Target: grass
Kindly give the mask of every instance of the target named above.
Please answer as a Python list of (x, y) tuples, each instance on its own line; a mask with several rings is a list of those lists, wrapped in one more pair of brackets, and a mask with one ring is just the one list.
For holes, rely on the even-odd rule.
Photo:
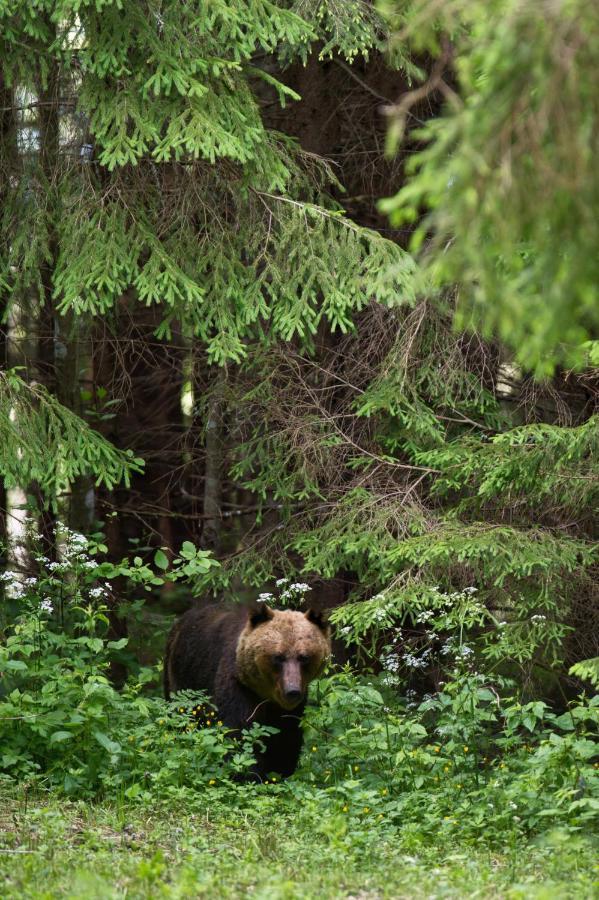
[(67, 803), (56, 798), (13, 793), (0, 796), (0, 898), (109, 900), (113, 898), (232, 898), (249, 896), (274, 900), (290, 898), (349, 898), (364, 900), (379, 898), (545, 898), (551, 900), (599, 897), (599, 868), (592, 844), (583, 838), (550, 833), (542, 840), (490, 849), (482, 836), (480, 845), (462, 844), (457, 836), (439, 834), (432, 843), (412, 833), (388, 832), (384, 822), (355, 823), (337, 815), (328, 817), (322, 806), (294, 802), (287, 794), (269, 795), (258, 790), (253, 796), (240, 792), (241, 801), (211, 800), (209, 794), (174, 805)]

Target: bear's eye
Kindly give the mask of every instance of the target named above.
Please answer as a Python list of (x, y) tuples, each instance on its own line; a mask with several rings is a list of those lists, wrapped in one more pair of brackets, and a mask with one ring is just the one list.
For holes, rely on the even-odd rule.
[(272, 657), (272, 659), (273, 663), (278, 666), (282, 665), (285, 661), (286, 658), (284, 654), (277, 654)]
[(310, 655), (304, 654), (299, 654), (298, 656), (298, 660), (300, 664), (305, 665), (309, 663), (311, 659)]

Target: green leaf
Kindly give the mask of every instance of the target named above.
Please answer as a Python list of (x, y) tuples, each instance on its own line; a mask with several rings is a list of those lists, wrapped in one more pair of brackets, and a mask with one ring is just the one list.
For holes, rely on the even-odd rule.
[(108, 641), (106, 645), (108, 648), (117, 650), (122, 649), (129, 643), (129, 638), (124, 637), (114, 641)]
[(56, 743), (61, 742), (72, 739), (73, 736), (71, 732), (60, 730), (53, 733), (50, 737), (50, 743)]
[(24, 661), (20, 660), (13, 659), (9, 659), (2, 663), (2, 664), (5, 669), (16, 671), (28, 671), (28, 666)]
[(121, 750), (121, 745), (118, 743), (113, 741), (106, 735), (102, 732), (95, 730), (93, 733), (94, 738), (98, 741), (99, 744), (112, 754), (118, 754)]
[(167, 569), (169, 565), (168, 559), (165, 553), (159, 548), (154, 555), (154, 562), (157, 567), (163, 570)]

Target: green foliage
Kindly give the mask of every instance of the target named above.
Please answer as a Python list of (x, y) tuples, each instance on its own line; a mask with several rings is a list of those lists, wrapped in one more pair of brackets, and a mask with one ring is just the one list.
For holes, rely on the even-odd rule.
[[(252, 388), (230, 398), (236, 416), (245, 414), (245, 441), (237, 450), (231, 473), (268, 506), (273, 499), (281, 506), (282, 528), (269, 532), (265, 541), (237, 555), (207, 582), (221, 587), (238, 580), (260, 586), (273, 573), (332, 578), (347, 572), (354, 581), (353, 603), (339, 611), (339, 621), (358, 628), (358, 619), (365, 624), (382, 596), (384, 610), (402, 620), (420, 603), (433, 603), (438, 594), (453, 594), (470, 585), (490, 615), (484, 628), (496, 633), (501, 621), (501, 641), (487, 644), (488, 666), (519, 664), (528, 678), (546, 668), (565, 674), (575, 659), (596, 654), (594, 585), (597, 554), (592, 522), (597, 498), (597, 422), (592, 416), (573, 426), (541, 421), (512, 427), (513, 412), (500, 399), (496, 359), (478, 338), (452, 335), (450, 323), (425, 301), (411, 307), (373, 314), (342, 347), (313, 367), (304, 358), (254, 352), (247, 370)], [(371, 324), (380, 315), (379, 331)], [(257, 385), (253, 365), (262, 379)]]
[(134, 457), (131, 451), (119, 451), (74, 413), (62, 404), (41, 385), (24, 381), (17, 368), (0, 372), (0, 471), (7, 486), (26, 485), (35, 481), (48, 496), (56, 496), (80, 475), (94, 475), (97, 483), (111, 487), (120, 482), (129, 483), (131, 474), (142, 470), (143, 460)]
[[(140, 3), (42, 4), (44, 15), (12, 19), (19, 3), (0, 8), (0, 22), (11, 22), (3, 33), (8, 82), (36, 93), (50, 70), (77, 98), (77, 115), (67, 127), (72, 150), (65, 140), (52, 150), (58, 176), (49, 187), (48, 160), (31, 160), (31, 174), (25, 177), (14, 154), (7, 156), (7, 198), (0, 236), (0, 296), (24, 304), (45, 291), (41, 269), (50, 263), (53, 295), (58, 311), (105, 316), (130, 291), (143, 304), (161, 304), (164, 315), (157, 336), (169, 338), (173, 321), (208, 344), (210, 360), (221, 364), (245, 356), (248, 337), (263, 336), (270, 324), (270, 339), (311, 338), (322, 318), (345, 333), (352, 325), (352, 318), (373, 296), (383, 303), (410, 300), (413, 263), (395, 244), (345, 218), (322, 191), (335, 182), (327, 165), (300, 151), (292, 140), (270, 131), (263, 125), (260, 103), (266, 90), (283, 103), (298, 96), (254, 61), (257, 50), (269, 55), (279, 48), (289, 60), (305, 57), (312, 42), (326, 31), (325, 55), (337, 49), (350, 59), (379, 42), (376, 31), (377, 16), (367, 4), (320, 4), (317, 13), (300, 3), (296, 9), (266, 0), (235, 3), (163, 4), (159, 12)], [(77, 163), (81, 143), (92, 141), (93, 162)], [(30, 41), (39, 53), (33, 65)]]
[(1, 576), (6, 592), (5, 640), (0, 651), (0, 668), (4, 674), (0, 699), (1, 770), (17, 781), (32, 779), (70, 795), (87, 796), (119, 789), (130, 799), (156, 791), (166, 796), (171, 788), (194, 785), (197, 789), (246, 771), (254, 762), (253, 748), (269, 730), (256, 727), (243, 740), (233, 739), (216, 719), (197, 729), (193, 716), (204, 701), (198, 694), (177, 696), (170, 704), (146, 695), (145, 690), (156, 674), (151, 668), (135, 666), (135, 672), (121, 693), (110, 682), (109, 667), (116, 660), (130, 662), (126, 654), (128, 639), (110, 640), (108, 615), (112, 592), (108, 579), (127, 579), (134, 586), (148, 590), (166, 580), (192, 579), (216, 562), (186, 541), (169, 574), (159, 577), (137, 557), (117, 565), (97, 561), (89, 551), (106, 549), (61, 526), (61, 560), (51, 563), (37, 550), (40, 575), (21, 580), (9, 571)]
[[(360, 56), (367, 59), (372, 49), (383, 50), (386, 33), (385, 23), (376, 8), (363, 0), (293, 0), (292, 9), (306, 21), (314, 23), (322, 43), (319, 53), (319, 59), (330, 59), (336, 53), (342, 56), (350, 63)], [(307, 57), (303, 55), (304, 62)]]
[[(594, 66), (599, 50), (599, 9), (593, 0), (531, 4), (517, 0), (498, 2), (459, 2), (441, 6), (428, 0), (412, 4), (387, 4), (403, 41), (413, 39), (415, 49), (441, 53), (440, 31), (451, 37), (457, 94), (444, 83), (445, 113), (427, 123), (417, 136), (428, 145), (408, 161), (411, 177), (395, 197), (380, 203), (396, 225), (425, 215), (415, 234), (415, 248), (432, 231), (434, 238), (422, 253), (430, 276), (438, 283), (459, 285), (456, 325), (479, 328), (487, 335), (497, 335), (509, 346), (522, 366), (542, 376), (553, 373), (557, 364), (585, 365), (584, 343), (597, 337), (599, 325), (597, 294), (597, 218), (593, 212), (599, 202), (599, 181), (594, 155), (599, 118)], [(396, 111), (401, 123), (405, 114), (400, 104)]]
[[(349, 820), (346, 814), (332, 815), (330, 800), (315, 793), (299, 801), (276, 785), (226, 795), (216, 789), (198, 794), (188, 792), (172, 803), (136, 803), (123, 800), (92, 803), (51, 797), (31, 790), (2, 788), (3, 828), (0, 832), (0, 874), (7, 894), (34, 897), (41, 886), (49, 896), (144, 897), (157, 895), (166, 898), (200, 895), (230, 900), (253, 893), (260, 897), (324, 897), (334, 900), (365, 894), (423, 900), (440, 893), (449, 900), (473, 896), (588, 898), (593, 895), (596, 878), (596, 844), (591, 835), (575, 835), (556, 829), (534, 840), (512, 840), (491, 849), (484, 840), (465, 842), (458, 832), (453, 839), (447, 827), (422, 842), (410, 832), (386, 828), (384, 819)], [(493, 816), (490, 808), (484, 832), (493, 830)]]
[[(242, 740), (232, 738), (216, 716), (208, 697), (182, 691), (168, 704), (144, 691), (154, 672), (142, 667), (119, 693), (106, 678), (110, 660), (127, 642), (107, 638), (107, 588), (97, 581), (105, 574), (80, 535), (65, 532), (62, 562), (44, 565), (42, 576), (9, 587), (19, 610), (8, 625), (0, 665), (5, 675), (0, 703), (1, 769), (10, 778), (49, 787), (77, 798), (119, 794), (124, 802), (141, 804), (193, 796), (236, 805), (269, 803), (267, 790), (282, 803), (286, 798), (299, 807), (324, 807), (334, 828), (379, 829), (385, 835), (399, 834), (422, 843), (438, 833), (497, 846), (557, 827), (568, 833), (586, 832), (599, 814), (599, 776), (595, 759), (599, 700), (581, 698), (558, 716), (545, 702), (520, 700), (511, 681), (481, 674), (465, 640), (485, 619), (485, 610), (471, 592), (437, 598), (433, 608), (421, 606), (420, 622), (444, 643), (445, 676), (437, 690), (418, 701), (413, 690), (399, 690), (401, 669), (418, 669), (427, 651), (409, 646), (404, 639), (383, 649), (381, 675), (357, 675), (341, 670), (316, 683), (305, 718), (305, 749), (302, 765), (294, 778), (279, 786), (275, 777), (249, 790), (236, 779), (253, 765), (253, 751), (269, 730), (254, 727)], [(307, 586), (279, 584), (285, 600), (294, 602)], [(371, 623), (389, 633), (389, 621), (376, 614)], [(493, 809), (493, 827), (487, 828), (489, 802)], [(359, 638), (361, 625), (357, 620), (350, 637)], [(149, 569), (142, 583), (159, 580)]]
[(590, 659), (582, 660), (570, 668), (570, 674), (576, 676), (584, 681), (588, 681), (595, 687), (599, 687), (599, 657)]
[(414, 461), (439, 472), (432, 491), (435, 495), (445, 497), (467, 488), (466, 495), (459, 505), (460, 512), (480, 512), (486, 504), (505, 504), (517, 498), (519, 505), (527, 512), (534, 510), (537, 515), (546, 510), (558, 508), (566, 513), (583, 515), (595, 507), (597, 501), (599, 432), (597, 417), (592, 417), (576, 428), (544, 424), (521, 426), (493, 436), (485, 443), (466, 437), (447, 444), (440, 450), (421, 450), (413, 454)]
[[(448, 836), (459, 833), (463, 839), (480, 840), (483, 832), (490, 841), (561, 826), (573, 832), (583, 831), (599, 819), (599, 778), (594, 760), (598, 752), (594, 738), (599, 712), (597, 698), (578, 702), (565, 714), (556, 716), (542, 703), (520, 704), (497, 691), (497, 686), (481, 675), (461, 675), (448, 680), (438, 692), (419, 703), (412, 699), (398, 701), (384, 676), (357, 679), (345, 674), (335, 675), (319, 687), (319, 704), (309, 708), (306, 732), (308, 751), (300, 777), (322, 789), (339, 815), (347, 816), (351, 827), (359, 828), (378, 819), (415, 835), (434, 834), (439, 829)], [(492, 826), (488, 826), (489, 804), (493, 811)]]
[[(189, 231), (180, 233), (179, 224), (188, 230), (190, 222), (174, 222), (172, 232), (158, 240), (156, 234), (162, 230), (158, 220), (164, 213), (159, 197), (146, 196), (149, 218), (144, 224), (120, 202), (92, 214), (83, 226), (76, 220), (65, 220), (54, 284), (60, 309), (96, 315), (106, 313), (132, 285), (144, 304), (162, 303), (165, 317), (157, 334), (168, 337), (173, 320), (207, 343), (209, 358), (214, 362), (239, 361), (247, 354), (247, 338), (262, 334), (269, 320), (271, 324), (270, 338), (288, 341), (297, 336), (309, 343), (321, 320), (344, 333), (353, 326), (353, 316), (374, 297), (388, 305), (414, 302), (411, 287), (413, 263), (409, 255), (374, 231), (357, 227), (338, 211), (268, 193), (253, 194), (251, 229), (243, 221), (247, 204), (230, 197), (240, 216), (241, 230), (236, 234), (219, 234), (217, 243), (208, 236), (202, 240), (202, 255), (194, 253), (194, 239)], [(262, 231), (264, 212), (270, 219), (267, 234)]]

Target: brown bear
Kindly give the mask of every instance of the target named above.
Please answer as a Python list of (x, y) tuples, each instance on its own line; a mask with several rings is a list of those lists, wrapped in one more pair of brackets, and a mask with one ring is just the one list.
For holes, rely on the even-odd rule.
[(323, 612), (276, 611), (260, 603), (250, 607), (228, 607), (216, 604), (192, 608), (176, 622), (168, 638), (164, 668), (165, 697), (179, 690), (202, 690), (210, 695), (225, 726), (235, 731), (250, 728), (253, 722), (277, 728), (279, 732), (265, 738), (265, 751), (258, 756), (254, 774), (262, 780), (270, 771), (285, 776), (292, 774), (297, 766), (302, 744), (301, 718), (304, 710), (309, 683), (320, 674), (331, 651), (330, 629)]

